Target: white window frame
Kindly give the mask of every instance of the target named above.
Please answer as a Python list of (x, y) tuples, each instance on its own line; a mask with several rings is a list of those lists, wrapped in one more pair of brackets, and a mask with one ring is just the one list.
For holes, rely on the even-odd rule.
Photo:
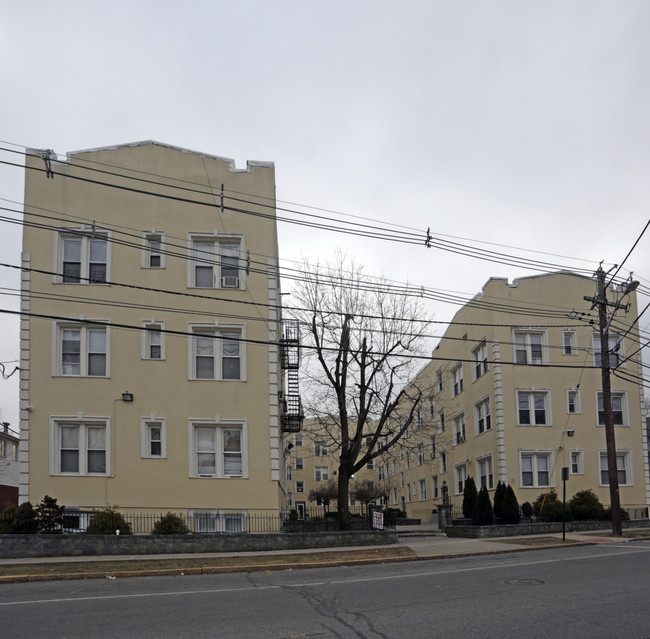
[[(518, 426), (552, 426), (551, 395), (549, 390), (545, 389), (518, 389), (516, 392), (516, 400), (517, 422)], [(544, 402), (544, 421), (537, 421), (538, 418), (536, 402), (539, 397), (542, 397)], [(528, 422), (521, 419), (524, 409), (520, 407), (520, 397), (526, 397), (528, 405)]]
[(291, 465), (289, 463), (286, 467), (286, 480), (288, 481), (292, 481), (293, 479), (293, 469)]
[[(627, 392), (623, 391), (611, 391), (612, 403), (612, 407), (614, 415), (614, 426), (630, 427)], [(604, 413), (604, 408), (600, 409), (603, 401), (602, 396), (602, 391), (596, 391), (596, 404), (597, 422), (598, 426), (605, 426)], [(601, 421), (601, 412), (604, 418)], [(616, 419), (619, 414), (620, 418)]]
[[(141, 418), (141, 458), (163, 459), (167, 459), (166, 432), (166, 420), (155, 415)], [(151, 430), (156, 427), (160, 428), (160, 446), (161, 450), (160, 454), (152, 454), (152, 442), (158, 441), (151, 438)]]
[[(609, 351), (609, 364), (611, 370), (618, 367), (625, 368), (625, 341), (621, 335), (610, 332), (608, 344)], [(597, 332), (592, 332), (592, 345), (594, 361), (594, 366), (600, 368), (602, 359), (600, 334)], [(620, 341), (620, 345), (617, 352), (612, 352), (616, 347)]]
[(467, 463), (463, 462), (454, 466), (454, 487), (457, 495), (462, 495), (464, 491), (465, 484), (467, 480)]
[(417, 446), (416, 452), (418, 465), (423, 465), (425, 458), (424, 445), (421, 441)]
[(429, 397), (428, 400), (428, 405), (429, 421), (433, 422), (435, 419), (436, 414), (435, 409), (435, 401), (433, 397)]
[(581, 404), (580, 389), (575, 388), (571, 388), (566, 390), (567, 404), (567, 414), (573, 415), (574, 414), (581, 414)]
[(464, 383), (462, 362), (456, 366), (450, 371), (450, 388), (451, 396), (455, 397), (462, 393), (464, 389)]
[(475, 427), (475, 433), (477, 436), (493, 430), (492, 428), (490, 398), (488, 395), (474, 405)]
[[(210, 381), (239, 382), (246, 381), (246, 325), (239, 325), (221, 324), (216, 322), (209, 324), (200, 324), (194, 323), (188, 324), (188, 332), (192, 334), (188, 339), (188, 375), (190, 380), (197, 381)], [(239, 378), (227, 378), (223, 377), (224, 360), (229, 359), (224, 349), (230, 341), (238, 343)], [(198, 357), (212, 358), (213, 372), (213, 377), (197, 377)], [(199, 349), (203, 349), (210, 344), (199, 340), (203, 338), (211, 338), (212, 353), (206, 350), (204, 355), (199, 355)], [(234, 336), (230, 340), (229, 336)]]
[(298, 470), (304, 470), (304, 458), (302, 457), (296, 457), (294, 458), (295, 462), (295, 469)]
[[(552, 487), (555, 485), (554, 478), (552, 474), (553, 466), (553, 451), (541, 451), (533, 450), (531, 451), (520, 451), (519, 459), (520, 479), (520, 484), (522, 488), (545, 488), (548, 486)], [(532, 474), (532, 483), (524, 483), (524, 472)], [(547, 483), (540, 483), (540, 473), (547, 472), (548, 479)], [(524, 458), (531, 458), (531, 468), (524, 469)], [(542, 458), (546, 459), (546, 469), (542, 468), (539, 461)]]
[(378, 479), (380, 481), (384, 481), (386, 478), (386, 470), (384, 466), (385, 465), (379, 465), (377, 469)]
[(437, 436), (434, 435), (430, 436), (430, 459), (435, 459), (436, 457), (437, 452), (436, 445), (436, 437)]
[(420, 479), (418, 483), (419, 493), (419, 500), (424, 502), (427, 498), (426, 489), (426, 480), (424, 479)]
[(563, 355), (568, 356), (575, 356), (578, 354), (577, 349), (577, 335), (576, 331), (572, 330), (564, 330), (562, 333), (562, 351)]
[[(528, 330), (517, 330), (513, 331), (513, 360), (515, 364), (522, 365), (540, 365), (548, 363), (547, 358), (547, 336), (545, 331), (530, 329)], [(533, 336), (535, 339), (533, 343)]]
[(443, 390), (443, 375), (441, 370), (437, 370), (439, 371), (436, 371), (436, 386), (439, 392)]
[[(616, 451), (619, 486), (630, 486), (634, 485), (632, 470), (632, 458), (631, 451), (626, 449), (617, 449)], [(609, 486), (607, 451), (605, 448), (598, 450), (599, 486)], [(625, 472), (625, 481), (621, 481), (621, 472)], [(608, 480), (605, 483), (604, 479)]]
[(295, 447), (302, 447), (303, 445), (303, 437), (301, 433), (296, 433), (294, 436), (294, 442), (293, 442)]
[[(245, 280), (246, 274), (244, 254), (245, 256), (244, 236), (239, 234), (222, 234), (216, 233), (188, 233), (188, 288), (220, 289), (229, 290), (245, 290), (246, 286)], [(238, 246), (237, 271), (236, 277), (230, 274), (231, 267), (226, 267), (223, 257), (229, 257), (222, 253), (225, 247)], [(211, 286), (197, 284), (197, 268), (205, 268), (202, 276), (212, 280)], [(210, 249), (204, 251), (196, 250), (200, 245)]]
[[(162, 361), (166, 359), (165, 345), (165, 322), (162, 320), (157, 320), (153, 318), (150, 320), (144, 320), (141, 322), (142, 328), (141, 351), (141, 359), (145, 360)], [(153, 357), (152, 355), (154, 346), (158, 346), (160, 351), (160, 357)], [(160, 343), (154, 344), (155, 340), (151, 338), (155, 335)]]
[[(249, 474), (248, 461), (248, 451), (247, 424), (246, 420), (221, 420), (218, 416), (213, 419), (189, 419), (188, 424), (188, 443), (190, 478), (221, 479), (248, 478)], [(224, 450), (224, 433), (228, 430), (241, 430), (240, 441), (241, 450), (231, 452)], [(214, 430), (213, 449), (199, 450), (197, 434), (198, 429)], [(214, 473), (199, 473), (198, 457), (200, 453), (207, 455), (214, 455), (215, 460)], [(241, 458), (241, 473), (226, 473), (225, 469), (227, 456), (236, 457), (239, 454)]]
[(374, 470), (375, 468), (375, 463), (374, 459), (372, 459), (367, 462), (366, 467), (367, 470)]
[[(110, 282), (111, 264), (111, 250), (110, 233), (103, 230), (97, 231), (83, 226), (79, 228), (60, 229), (56, 237), (57, 244), (55, 252), (54, 277), (54, 283), (63, 284), (86, 285), (106, 285)], [(79, 240), (79, 276), (70, 275), (71, 279), (66, 280), (64, 273), (65, 250), (66, 240)], [(105, 241), (105, 262), (96, 262), (91, 259), (91, 243)], [(91, 263), (105, 264), (103, 280), (90, 281)], [(73, 263), (69, 259), (67, 262)]]
[(439, 494), (438, 476), (434, 475), (431, 479), (432, 479), (432, 499), (438, 499), (440, 495)]
[[(79, 476), (98, 477), (111, 476), (111, 429), (110, 418), (106, 417), (64, 416), (51, 416), (50, 421), (50, 476)], [(78, 429), (77, 448), (67, 450), (78, 450), (78, 463), (78, 471), (61, 471), (62, 457), (62, 431), (63, 427), (74, 427)], [(89, 433), (90, 428), (99, 428), (104, 430), (104, 449), (94, 449), (104, 451), (104, 462), (105, 468), (103, 472), (88, 471)]]
[(484, 486), (489, 490), (494, 489), (494, 475), (493, 456), (491, 454), (476, 458), (476, 476), (479, 480), (477, 486), (479, 490)]
[(447, 472), (447, 455), (445, 451), (441, 451), (440, 456), (440, 474), (443, 474)]
[(304, 481), (302, 480), (297, 480), (296, 483), (295, 493), (303, 493), (305, 492), (305, 488)]
[(330, 470), (328, 466), (314, 466), (314, 481), (329, 481), (330, 477)]
[(580, 449), (574, 449), (569, 451), (570, 456), (569, 461), (570, 475), (584, 475), (584, 451)]
[(463, 412), (453, 418), (453, 441), (454, 447), (465, 442), (467, 438), (466, 427), (466, 420), (465, 413)]
[[(52, 352), (52, 376), (59, 377), (79, 377), (106, 378), (110, 377), (110, 331), (108, 321), (98, 319), (88, 323), (65, 322), (53, 321)], [(79, 373), (64, 373), (63, 337), (66, 330), (79, 331)], [(102, 351), (92, 351), (91, 336), (92, 332), (104, 332), (104, 354), (105, 369), (103, 375), (89, 375), (91, 354), (102, 354)]]
[[(165, 268), (165, 232), (154, 229), (147, 231), (143, 231), (142, 236), (142, 255), (141, 268), (146, 269), (160, 270)], [(158, 260), (158, 264), (154, 263)]]
[(321, 440), (315, 440), (313, 444), (314, 456), (317, 457), (325, 457), (329, 455), (329, 449), (328, 445)]
[(194, 533), (228, 533), (232, 534), (246, 532), (246, 523), (247, 513), (240, 511), (214, 510), (203, 509), (193, 509), (189, 511), (189, 517), (192, 523)]
[(489, 371), (488, 356), (488, 348), (487, 341), (483, 339), (472, 351), (472, 362), (473, 380), (475, 381), (484, 375)]

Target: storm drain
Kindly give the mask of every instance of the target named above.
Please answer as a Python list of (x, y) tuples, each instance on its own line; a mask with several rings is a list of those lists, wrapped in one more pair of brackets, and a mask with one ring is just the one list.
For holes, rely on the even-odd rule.
[(542, 585), (546, 582), (536, 579), (507, 579), (502, 582), (508, 585), (525, 586)]

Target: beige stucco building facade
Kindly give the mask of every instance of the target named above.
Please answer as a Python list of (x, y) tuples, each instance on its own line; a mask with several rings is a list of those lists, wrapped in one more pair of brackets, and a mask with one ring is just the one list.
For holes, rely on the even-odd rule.
[[(444, 485), (452, 503), (460, 506), (466, 477), (473, 477), (479, 489), (485, 485), (492, 494), (499, 480), (513, 487), (519, 503), (532, 502), (550, 487), (562, 493), (561, 468), (568, 467), (567, 498), (583, 489), (593, 489), (604, 505), (609, 502), (597, 311), (583, 298), (596, 295), (595, 279), (562, 272), (513, 280), (491, 278), (475, 298), (459, 310), (417, 380), (435, 390), (419, 411), (421, 423), (434, 426), (434, 434), (427, 433), (407, 462), (400, 460), (390, 501), (405, 508), (409, 515), (427, 520), (441, 499)], [(630, 306), (627, 312), (618, 308), (610, 327), (611, 365), (621, 364), (616, 375), (612, 375), (613, 402), (621, 503), (625, 508), (650, 504), (647, 445), (639, 380), (641, 376), (636, 297), (633, 293), (621, 302)], [(608, 299), (613, 302), (622, 298), (622, 290), (608, 289)], [(410, 438), (418, 442), (417, 428)]]
[(175, 512), (199, 516), (205, 528), (225, 526), (236, 531), (240, 515), (275, 512), (286, 503), (281, 405), (284, 378), (280, 345), (281, 332), (275, 209), (275, 175), (273, 163), (251, 162), (239, 170), (231, 160), (148, 141), (69, 154), (65, 159), (35, 150), (27, 157), (22, 277), (20, 499), (37, 502), (47, 493), (67, 507), (85, 508), (117, 505), (122, 511)]
[[(430, 521), (446, 489), (452, 505), (460, 506), (466, 478), (473, 477), (479, 489), (485, 484), (492, 499), (498, 480), (512, 486), (519, 503), (532, 502), (550, 487), (562, 493), (561, 468), (568, 467), (567, 499), (580, 490), (593, 489), (603, 504), (610, 505), (603, 410), (597, 313), (584, 298), (596, 295), (595, 279), (564, 272), (516, 279), (511, 282), (498, 278), (489, 279), (479, 294), (457, 312), (429, 361), (413, 382), (428, 392), (405, 439), (388, 454), (379, 457), (355, 479), (375, 479), (388, 495), (388, 505), (404, 510), (408, 516)], [(621, 290), (609, 288), (608, 301), (620, 300), (629, 310), (617, 309), (610, 328), (612, 366), (621, 365), (611, 378), (621, 504), (625, 509), (650, 505), (648, 446), (642, 397), (637, 379), (641, 379), (636, 294), (623, 298)], [(337, 466), (337, 452), (329, 443), (328, 458), (314, 454), (329, 442), (317, 446), (301, 434), (302, 454), (291, 451), (293, 501), (304, 501), (318, 476), (314, 467), (326, 468), (331, 477)], [(302, 482), (296, 495), (296, 480)]]

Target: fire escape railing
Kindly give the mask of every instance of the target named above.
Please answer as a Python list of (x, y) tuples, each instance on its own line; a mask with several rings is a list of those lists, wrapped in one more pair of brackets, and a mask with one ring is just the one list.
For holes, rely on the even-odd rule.
[(281, 367), (286, 373), (286, 391), (282, 391), (280, 399), (281, 409), (281, 423), (283, 432), (300, 432), (304, 416), (299, 387), (300, 337), (299, 324), (297, 320), (284, 320), (283, 325), (283, 337), (280, 341)]

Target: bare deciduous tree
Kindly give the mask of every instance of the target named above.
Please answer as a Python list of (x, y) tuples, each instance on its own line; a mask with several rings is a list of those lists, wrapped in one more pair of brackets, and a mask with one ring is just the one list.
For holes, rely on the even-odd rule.
[(304, 311), (295, 311), (304, 339), (307, 363), (303, 376), (306, 412), (313, 437), (331, 442), (338, 450), (338, 506), (341, 523), (345, 526), (349, 518), (348, 496), (350, 478), (370, 461), (387, 452), (398, 443), (414, 422), (423, 399), (434, 392), (416, 377), (417, 369), (422, 367), (426, 335), (430, 319), (417, 297), (409, 296), (386, 281), (367, 277), (359, 265), (342, 255), (337, 255), (333, 264), (305, 264), (303, 278), (291, 293)]

